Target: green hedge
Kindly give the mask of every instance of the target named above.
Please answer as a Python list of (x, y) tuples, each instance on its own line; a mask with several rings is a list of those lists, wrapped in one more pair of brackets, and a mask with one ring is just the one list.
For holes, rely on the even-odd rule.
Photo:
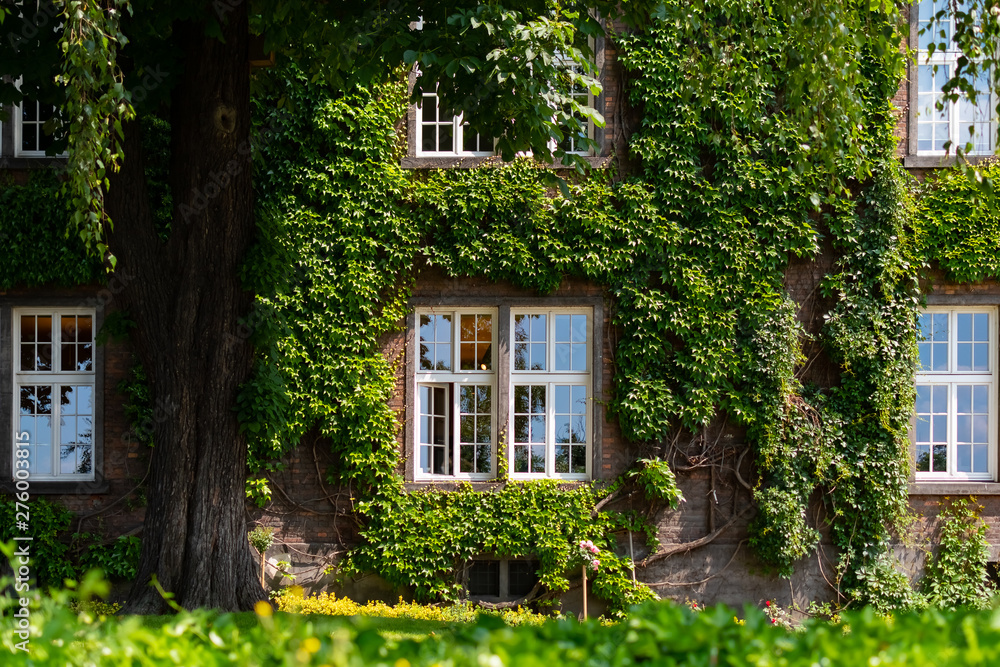
[(802, 631), (790, 632), (774, 625), (757, 609), (747, 608), (743, 622), (736, 622), (734, 610), (721, 606), (698, 613), (666, 603), (649, 603), (636, 609), (628, 620), (616, 625), (560, 620), (537, 626), (508, 627), (494, 618), (481, 618), (478, 623), (410, 639), (379, 631), (378, 620), (365, 618), (339, 619), (280, 614), (275, 616), (217, 615), (204, 611), (179, 614), (160, 625), (134, 617), (96, 622), (85, 613), (78, 616), (56, 602), (46, 601), (42, 609), (32, 610), (31, 622), (35, 627), (28, 654), (14, 649), (13, 619), (6, 609), (1, 625), (6, 665), (50, 664), (67, 665), (263, 665), (400, 666), (563, 665), (623, 666), (638, 664), (663, 665), (892, 665), (923, 666), (1000, 664), (1000, 611), (930, 611), (884, 618), (869, 609), (844, 615), (840, 625), (810, 621)]

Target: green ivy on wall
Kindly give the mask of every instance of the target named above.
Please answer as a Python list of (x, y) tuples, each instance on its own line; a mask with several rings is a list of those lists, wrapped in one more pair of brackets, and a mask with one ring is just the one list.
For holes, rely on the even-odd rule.
[[(994, 202), (987, 197), (980, 182), (972, 179), (963, 169), (943, 169), (928, 177), (919, 189), (913, 222), (917, 246), (923, 253), (924, 260), (942, 270), (950, 281), (967, 283), (1000, 278), (1000, 257), (997, 252), (1000, 242), (1000, 215)], [(995, 181), (1000, 174), (1000, 162), (992, 159), (978, 167), (983, 179)]]
[[(265, 350), (255, 379), (241, 397), (241, 414), (262, 466), (316, 424), (338, 457), (331, 480), (349, 483), (358, 491), (365, 544), (354, 553), (352, 566), (378, 572), (431, 598), (457, 596), (456, 567), (476, 553), (538, 555), (549, 588), (560, 590), (568, 545), (582, 536), (611, 545), (610, 527), (599, 523), (586, 532), (571, 517), (592, 512), (599, 492), (591, 487), (551, 491), (550, 502), (586, 499), (574, 512), (524, 512), (504, 534), (481, 527), (522, 485), (501, 485), (498, 492), (404, 493), (400, 485), (395, 420), (386, 404), (394, 388), (393, 362), (380, 354), (380, 339), (402, 320), (409, 277), (421, 262), (453, 276), (479, 276), (545, 294), (570, 275), (606, 286), (617, 331), (615, 390), (607, 407), (631, 442), (663, 442), (681, 428), (696, 431), (722, 412), (747, 429), (761, 479), (753, 491), (758, 510), (751, 537), (759, 557), (786, 577), (820, 537), (806, 519), (808, 501), (823, 490), (841, 560), (842, 592), (863, 601), (871, 596), (857, 572), (885, 562), (890, 531), (906, 510), (906, 427), (911, 408), (915, 325), (914, 266), (906, 251), (904, 176), (894, 162), (890, 97), (902, 71), (899, 57), (858, 50), (859, 78), (872, 100), (837, 166), (828, 164), (814, 143), (826, 136), (775, 102), (794, 86), (788, 81), (783, 22), (748, 13), (715, 22), (735, 45), (722, 60), (715, 51), (728, 41), (704, 33), (676, 6), (641, 34), (619, 36), (621, 62), (630, 72), (632, 100), (643, 107), (643, 122), (630, 143), (644, 166), (638, 174), (595, 174), (570, 188), (569, 197), (553, 196), (547, 171), (525, 160), (494, 167), (406, 174), (398, 166), (402, 147), (393, 129), (404, 111), (400, 84), (332, 99), (288, 70), (281, 87), (285, 108), (260, 107), (261, 136), (282, 136), (262, 149), (263, 247), (249, 272), (260, 298), (249, 328)], [(827, 243), (840, 257), (821, 287), (831, 307), (819, 340), (843, 374), (835, 388), (807, 386), (798, 375), (805, 335), (783, 281), (790, 257), (816, 258)], [(895, 39), (893, 12), (865, 14), (870, 25)], [(536, 523), (560, 536), (552, 543), (533, 537)], [(730, 2), (704, 6), (709, 17), (732, 11)], [(613, 607), (637, 593), (629, 581), (629, 593), (616, 594)]]
[(98, 258), (88, 253), (79, 237), (68, 229), (70, 210), (68, 201), (61, 193), (58, 177), (49, 170), (35, 170), (23, 185), (8, 181), (0, 185), (0, 246), (4, 254), (0, 267), (0, 290), (47, 285), (69, 286), (97, 283), (105, 278)]

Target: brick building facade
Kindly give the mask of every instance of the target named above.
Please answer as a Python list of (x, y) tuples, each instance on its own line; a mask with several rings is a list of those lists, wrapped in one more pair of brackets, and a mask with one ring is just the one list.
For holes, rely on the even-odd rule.
[[(420, 369), (421, 315), (453, 318), (484, 313), (493, 316), (490, 341), (495, 368), (484, 370), (476, 386), (513, 387), (513, 364), (501, 362), (516, 356), (518, 316), (549, 316), (544, 342), (554, 348), (560, 344), (554, 318), (586, 317), (587, 376), (573, 379), (533, 376), (537, 386), (585, 388), (589, 405), (586, 413), (564, 413), (585, 420), (586, 479), (610, 480), (623, 473), (635, 457), (635, 450), (603, 408), (603, 398), (613, 392), (615, 331), (609, 320), (610, 304), (603, 286), (569, 279), (547, 296), (477, 278), (452, 279), (432, 268), (419, 271), (411, 294), (412, 313), (397, 333), (384, 340), (384, 355), (395, 363), (398, 384), (391, 405), (400, 419), (399, 444), (407, 488), (450, 487), (464, 479), (485, 490), (495, 483), (497, 459), (508, 454), (493, 450), (489, 473), (463, 478), (459, 435), (448, 433), (452, 449), (441, 454), (444, 468), (433, 472), (434, 442), (422, 442), (416, 425), (424, 415), (430, 424), (437, 415), (416, 396), (422, 386), (439, 388), (454, 409), (461, 410), (454, 394), (477, 380), (434, 379), (435, 369)], [(721, 421), (692, 437), (691, 448), (704, 441), (723, 442), (723, 462), (732, 473), (721, 478), (712, 470), (674, 459), (687, 503), (678, 511), (667, 510), (654, 517), (662, 545), (691, 544), (691, 548), (638, 567), (636, 576), (664, 597), (736, 604), (772, 599), (784, 604), (831, 598), (836, 555), (826, 539), (788, 581), (764, 573), (748, 549), (750, 462), (740, 455), (743, 433)], [(287, 583), (276, 565), (283, 561), (309, 591), (332, 586), (355, 597), (393, 599), (399, 594), (373, 576), (334, 585), (337, 561), (358, 539), (349, 491), (328, 484), (325, 473), (332, 461), (328, 445), (311, 433), (271, 476), (273, 502), (263, 510), (248, 504), (247, 521), (277, 528), (277, 541), (268, 554), (268, 583), (274, 587)], [(126, 345), (110, 341), (95, 355), (94, 452), (100, 459), (93, 474), (75, 474), (39, 483), (34, 490), (60, 502), (79, 515), (79, 528), (112, 536), (139, 532), (142, 520), (141, 487), (148, 458), (125, 414), (118, 384), (127, 377), (132, 360)], [(912, 540), (898, 549), (904, 563), (916, 575), (925, 556), (922, 546), (933, 540), (939, 500), (946, 495), (976, 495), (985, 508), (993, 559), (1000, 557), (1000, 489), (993, 450), (988, 479), (912, 478), (910, 503), (919, 517)], [(0, 293), (0, 368), (14, 368), (18, 344), (27, 344), (14, 319), (27, 309), (48, 308), (54, 313), (93, 313), (95, 332), (102, 318), (115, 309), (113, 286), (57, 290), (14, 290)], [(624, 157), (635, 113), (623, 103), (614, 45), (600, 41), (596, 47), (604, 92), (593, 102), (608, 124), (594, 135), (602, 148), (586, 159), (598, 169)], [(1000, 284), (953, 285), (936, 276), (926, 286), (928, 307), (957, 318), (967, 307), (988, 317), (995, 374)], [(814, 259), (790, 259), (785, 276), (786, 290), (800, 306), (799, 317), (807, 331), (817, 332), (829, 304), (822, 303), (818, 285), (837, 259), (830, 248)], [(411, 169), (468, 168), (499, 159), (475, 154), (453, 144), (448, 151), (421, 141), (431, 124), (427, 104), (420, 115), (411, 109), (405, 124), (409, 147), (402, 166)], [(898, 113), (898, 158), (918, 179), (948, 159), (924, 154), (917, 148), (917, 66), (912, 64), (893, 101)], [(507, 414), (517, 418), (514, 393), (498, 388), (491, 442), (519, 442)], [(823, 386), (832, 385), (837, 371), (816, 346), (805, 350), (806, 357), (817, 356), (808, 378)], [(4, 157), (14, 174), (40, 163), (13, 150), (12, 123), (4, 123)], [(15, 394), (9, 381), (0, 390), (0, 425), (13, 432)], [(641, 563), (648, 554), (639, 541), (621, 540), (620, 551)], [(560, 478), (558, 454), (551, 448), (543, 455), (546, 476)], [(996, 379), (991, 388), (991, 448), (996, 450)], [(450, 126), (457, 137), (462, 123), (434, 117), (434, 128)], [(12, 489), (11, 459), (5, 459), (4, 491)], [(816, 502), (810, 524), (822, 527), (822, 506)], [(169, 418), (169, 406), (156, 406), (155, 418)], [(449, 352), (458, 361), (458, 333)], [(554, 408), (544, 416), (553, 422), (562, 415)], [(534, 439), (524, 444), (532, 465)], [(455, 417), (446, 408), (440, 416), (443, 424)], [(516, 479), (518, 461), (513, 453), (509, 458)], [(543, 416), (527, 410), (526, 423)], [(565, 480), (571, 485), (575, 468), (569, 467)], [(421, 460), (424, 445), (430, 458)]]

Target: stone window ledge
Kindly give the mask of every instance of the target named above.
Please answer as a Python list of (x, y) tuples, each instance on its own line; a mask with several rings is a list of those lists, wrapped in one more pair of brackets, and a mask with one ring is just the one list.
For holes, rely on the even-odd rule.
[[(401, 159), (401, 167), (405, 169), (434, 169), (453, 168), (466, 169), (489, 165), (501, 165), (505, 163), (497, 156), (463, 157), (418, 157), (408, 156)], [(611, 165), (611, 156), (589, 156), (584, 158), (592, 168), (605, 168)], [(549, 167), (557, 171), (571, 169), (573, 167), (559, 164)]]
[(1000, 483), (992, 482), (910, 482), (908, 492), (910, 496), (929, 495), (945, 495), (966, 496), (970, 495), (981, 496), (1000, 496)]

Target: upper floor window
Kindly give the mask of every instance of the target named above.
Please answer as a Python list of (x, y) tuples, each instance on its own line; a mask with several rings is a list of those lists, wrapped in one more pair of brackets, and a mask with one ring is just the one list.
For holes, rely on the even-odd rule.
[(21, 156), (45, 156), (46, 152), (53, 144), (53, 127), (57, 122), (55, 106), (43, 104), (32, 100), (24, 100), (15, 110), (16, 121), (14, 126), (16, 153)]
[[(562, 128), (564, 136), (559, 145), (565, 152), (586, 155), (590, 154), (590, 150), (582, 144), (582, 139), (588, 138), (593, 139), (594, 125), (590, 119), (581, 115), (576, 116), (583, 129), (575, 133), (567, 127)], [(588, 88), (579, 83), (575, 83), (570, 91), (574, 101), (582, 106), (589, 107), (594, 107), (594, 97)], [(560, 63), (563, 68), (576, 74), (583, 74), (583, 68), (576, 62), (567, 58), (563, 58)]]
[(94, 431), (95, 407), (94, 312), (87, 309), (14, 309), (13, 438), (13, 471), (25, 469), (33, 480), (94, 480), (95, 437)]
[(487, 156), (493, 154), (494, 142), (492, 138), (477, 134), (470, 131), (461, 114), (456, 115), (443, 112), (439, 105), (438, 96), (434, 93), (423, 93), (422, 104), (416, 110), (417, 156)]
[[(955, 42), (955, 21), (950, 9), (952, 0), (920, 0), (917, 10), (918, 48), (916, 70), (917, 86), (917, 109), (916, 118), (917, 152), (921, 154), (944, 154), (971, 143), (971, 154), (992, 154), (994, 150), (994, 137), (996, 129), (995, 104), (989, 72), (982, 73), (974, 83), (976, 94), (975, 105), (964, 95), (955, 101), (945, 100), (942, 87), (954, 75), (956, 64), (964, 55)], [(942, 10), (946, 12), (940, 22), (934, 18)]]
[(996, 332), (996, 310), (992, 308), (936, 308), (929, 308), (920, 315), (919, 368), (916, 378), (915, 469), (917, 478), (951, 480), (957, 479), (990, 480), (995, 478), (997, 433)]

